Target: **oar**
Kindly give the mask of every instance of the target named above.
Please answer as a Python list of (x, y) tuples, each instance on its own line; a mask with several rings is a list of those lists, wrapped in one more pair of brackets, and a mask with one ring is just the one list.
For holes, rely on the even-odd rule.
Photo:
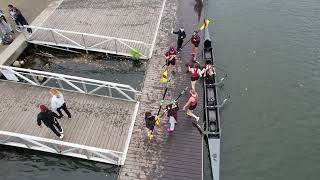
[[(181, 91), (177, 98), (176, 98), (171, 102), (175, 104), (179, 99), (182, 95), (184, 95), (188, 88), (187, 86), (182, 92)], [(168, 110), (167, 108), (161, 115), (162, 116), (158, 116), (157, 121), (159, 119), (160, 122), (160, 117), (161, 119)]]

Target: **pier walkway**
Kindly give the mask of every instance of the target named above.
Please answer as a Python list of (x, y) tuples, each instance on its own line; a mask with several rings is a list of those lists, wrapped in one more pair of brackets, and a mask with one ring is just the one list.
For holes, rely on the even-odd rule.
[(97, 0), (60, 0), (55, 9), (51, 14), (46, 17), (42, 24), (35, 26), (30, 26), (34, 31), (32, 34), (24, 33), (29, 43), (79, 49), (90, 51), (95, 51), (130, 56), (132, 50), (138, 50), (144, 59), (149, 59), (152, 55), (164, 6), (166, 0), (119, 0), (115, 1)]
[[(169, 126), (167, 117), (162, 118), (161, 126), (155, 126), (154, 135), (152, 140), (149, 144), (146, 134), (145, 124), (143, 120), (145, 111), (151, 111), (156, 114), (159, 107), (159, 102), (164, 92), (165, 86), (161, 81), (161, 74), (165, 68), (162, 67), (165, 62), (164, 55), (170, 45), (176, 45), (176, 35), (170, 33), (172, 26), (178, 28), (184, 25), (187, 35), (185, 42), (187, 42), (193, 31), (198, 29), (203, 23), (198, 21), (197, 13), (194, 10), (195, 0), (183, 0), (185, 1), (169, 0), (166, 4), (159, 32), (156, 49), (158, 49), (149, 61), (149, 66), (147, 71), (140, 101), (140, 106), (135, 124), (126, 162), (120, 171), (118, 180), (140, 180), (144, 179), (148, 180), (152, 179), (167, 180), (199, 180), (203, 179), (203, 147), (204, 143), (202, 135), (192, 123), (196, 121), (192, 118), (189, 118), (182, 109), (190, 95), (189, 90), (191, 89), (190, 78), (190, 74), (185, 74), (185, 63), (189, 63), (191, 59), (190, 53), (192, 45), (188, 44), (177, 58), (177, 72), (174, 78), (174, 84), (169, 86), (168, 93), (165, 99), (165, 104), (169, 104), (187, 85), (189, 87), (188, 91), (180, 98), (178, 102), (181, 109), (178, 114), (178, 121), (174, 133), (168, 134), (165, 129)], [(203, 93), (202, 80), (198, 80), (196, 89), (199, 95), (199, 103), (194, 113), (201, 117), (199, 124), (203, 126)]]
[[(86, 84), (77, 83), (75, 79), (71, 76), (56, 74), (59, 79), (55, 78), (55, 74), (51, 73), (1, 66), (0, 71), (6, 72), (6, 76), (10, 78), (7, 71), (12, 71), (11, 80), (15, 77), (21, 81), (17, 82), (5, 80), (0, 80), (0, 96), (1, 100), (0, 107), (0, 144), (22, 147), (37, 150), (69, 156), (119, 165), (123, 165), (125, 161), (134, 123), (139, 105), (139, 102), (129, 96), (127, 97), (123, 94), (126, 86), (119, 84), (103, 82), (103, 86), (92, 86), (97, 85), (99, 81), (92, 80), (89, 84), (89, 79), (82, 78), (78, 78), (79, 82), (86, 82)], [(38, 105), (41, 103), (49, 106), (51, 97), (49, 93), (49, 86), (58, 87), (64, 87), (63, 93), (68, 107), (72, 115), (71, 119), (65, 117), (58, 120), (64, 130), (65, 138), (61, 140), (48, 128), (44, 126), (41, 129), (37, 124), (36, 119), (39, 112)], [(101, 95), (104, 87), (107, 92), (108, 96)], [(41, 83), (39, 76), (46, 77)], [(71, 87), (79, 91), (70, 90)], [(121, 93), (124, 98), (119, 98)], [(115, 97), (117, 91), (119, 97)], [(82, 88), (83, 92), (79, 92)], [(33, 81), (35, 84), (31, 85)]]

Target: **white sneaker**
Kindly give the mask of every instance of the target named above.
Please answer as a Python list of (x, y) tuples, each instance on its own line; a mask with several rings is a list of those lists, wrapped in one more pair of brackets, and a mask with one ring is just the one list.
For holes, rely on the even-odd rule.
[(62, 131), (61, 129), (60, 134), (64, 134), (62, 133), (64, 132), (62, 127), (61, 126)]
[(200, 118), (201, 117), (196, 117), (196, 121), (198, 122)]
[(59, 138), (62, 139), (63, 139), (64, 135), (62, 133)]

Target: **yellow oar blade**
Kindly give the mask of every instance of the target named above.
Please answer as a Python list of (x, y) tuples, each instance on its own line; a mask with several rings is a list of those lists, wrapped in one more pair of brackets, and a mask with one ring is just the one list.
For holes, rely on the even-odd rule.
[(204, 29), (209, 25), (210, 21), (211, 20), (205, 20), (205, 22), (200, 28), (200, 30), (203, 30)]
[(167, 83), (168, 81), (168, 72), (169, 71), (165, 70), (162, 75), (162, 83)]
[(158, 117), (155, 122), (156, 125), (159, 126), (161, 122), (160, 117)]

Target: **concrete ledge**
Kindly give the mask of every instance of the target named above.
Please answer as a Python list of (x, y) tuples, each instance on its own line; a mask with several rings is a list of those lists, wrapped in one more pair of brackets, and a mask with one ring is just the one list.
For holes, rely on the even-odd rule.
[[(0, 65), (11, 65), (22, 53), (28, 46), (28, 44), (26, 41), (26, 39), (22, 33), (19, 34), (14, 40), (0, 55)], [(54, 1), (44, 10), (37, 16), (31, 24), (32, 25), (36, 26), (40, 26), (52, 13), (60, 3), (62, 1), (60, 0), (58, 1)]]

